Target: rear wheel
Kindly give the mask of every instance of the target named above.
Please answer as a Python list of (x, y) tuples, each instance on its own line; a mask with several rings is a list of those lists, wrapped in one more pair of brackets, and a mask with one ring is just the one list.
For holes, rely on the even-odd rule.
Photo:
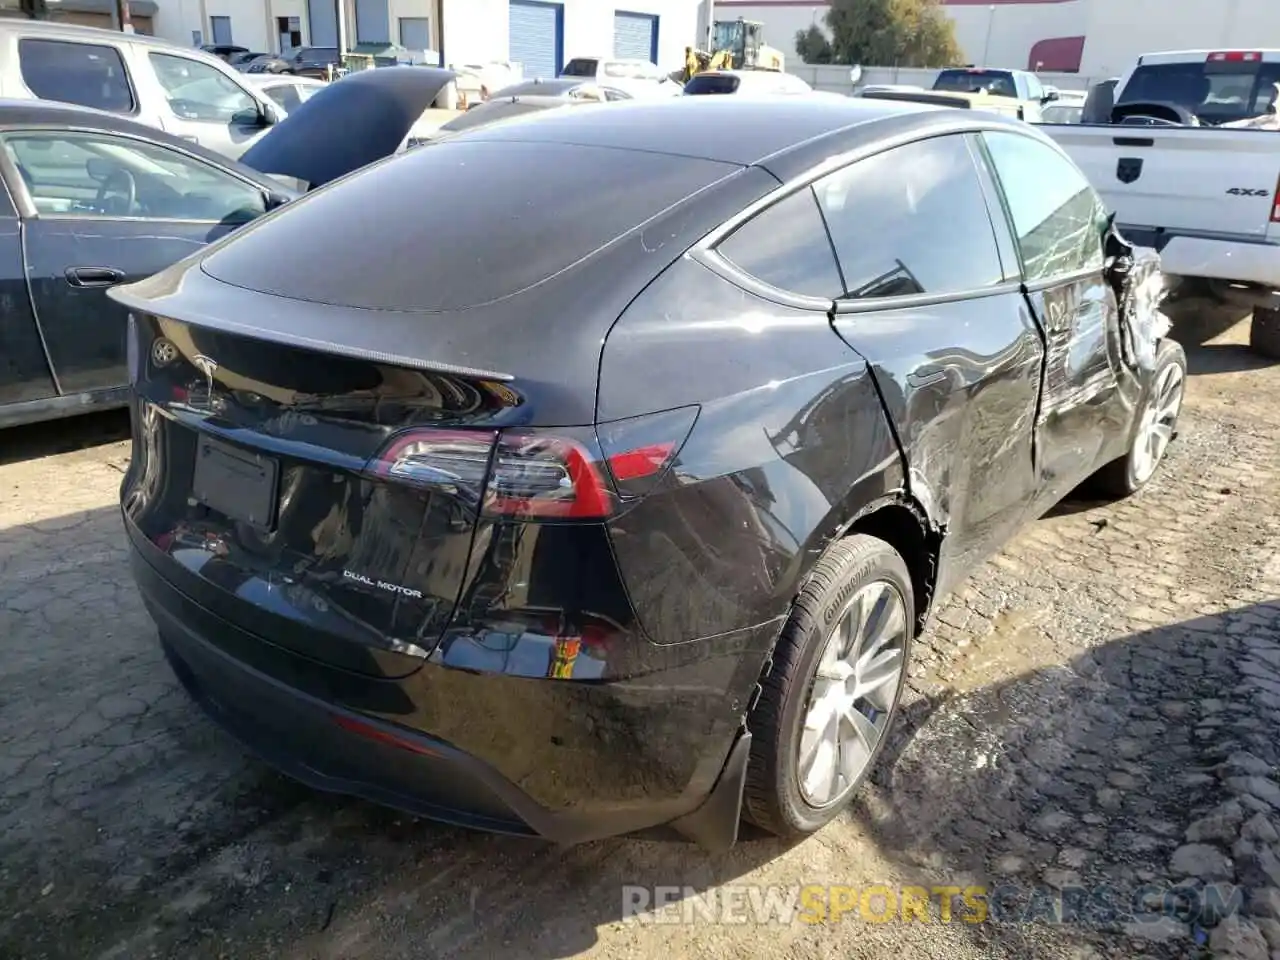
[(746, 817), (761, 828), (783, 837), (803, 836), (818, 830), (844, 809), (878, 757), (901, 698), (914, 631), (914, 599), (909, 573), (903, 558), (884, 540), (857, 534), (835, 544), (817, 564), (779, 638), (761, 696), (747, 721), (753, 737), (744, 801)]
[(1186, 374), (1186, 357), (1183, 348), (1173, 340), (1163, 340), (1157, 350), (1156, 361), (1145, 390), (1128, 453), (1105, 467), (1095, 475), (1093, 485), (1101, 496), (1119, 499), (1133, 494), (1147, 484), (1157, 471), (1175, 434), (1185, 392)]
[(1267, 358), (1280, 360), (1280, 308), (1256, 308), (1253, 313), (1250, 334), (1250, 346), (1254, 351)]

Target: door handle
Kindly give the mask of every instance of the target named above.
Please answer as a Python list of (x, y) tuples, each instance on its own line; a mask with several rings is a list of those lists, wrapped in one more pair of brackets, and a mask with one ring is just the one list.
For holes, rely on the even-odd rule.
[(72, 286), (80, 288), (107, 287), (123, 281), (125, 277), (124, 271), (107, 267), (69, 267), (65, 272), (66, 281)]

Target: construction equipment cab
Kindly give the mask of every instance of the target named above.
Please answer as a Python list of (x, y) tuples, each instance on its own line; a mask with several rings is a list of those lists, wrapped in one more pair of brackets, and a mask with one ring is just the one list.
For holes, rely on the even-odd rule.
[(772, 47), (764, 42), (762, 22), (740, 19), (714, 22), (712, 36), (712, 57), (725, 53), (729, 55), (727, 66), (738, 69), (762, 69), (782, 72), (785, 68), (785, 57), (781, 50)]

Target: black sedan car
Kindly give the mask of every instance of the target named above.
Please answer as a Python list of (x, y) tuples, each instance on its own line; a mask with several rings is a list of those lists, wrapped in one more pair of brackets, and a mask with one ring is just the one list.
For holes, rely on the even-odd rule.
[(453, 72), (426, 68), (386, 68), (330, 85), (284, 120), (261, 118), (275, 127), (236, 162), (185, 140), (115, 115), (48, 101), (0, 102), (0, 285), (7, 300), (0, 322), (0, 428), (126, 403), (126, 310), (106, 297), (106, 290), (117, 283), (141, 279), (295, 197), (296, 191), (270, 173), (309, 185), (323, 183), (394, 151)]
[[(133, 455), (121, 499), (136, 578), (172, 667), (198, 703), (256, 752), (303, 781), (458, 824), (573, 842), (664, 826), (713, 849), (734, 843), (741, 815), (779, 835), (806, 835), (837, 816), (874, 762), (899, 702), (913, 639), (941, 597), (1019, 528), (1087, 479), (1120, 496), (1151, 479), (1176, 428), (1185, 376), (1184, 354), (1143, 308), (1160, 277), (1112, 228), (1092, 187), (1057, 146), (1031, 126), (969, 111), (857, 99), (711, 97), (584, 107), (472, 130), (376, 164), (316, 191), (150, 279), (111, 291), (131, 316)], [(485, 189), (457, 189), (459, 173)]]

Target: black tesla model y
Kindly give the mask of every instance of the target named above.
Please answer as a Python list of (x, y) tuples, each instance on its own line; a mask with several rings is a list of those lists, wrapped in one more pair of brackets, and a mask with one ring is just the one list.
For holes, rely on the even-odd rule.
[(1131, 288), (1152, 260), (1123, 240), (1078, 168), (1033, 126), (971, 111), (851, 98), (681, 98), (557, 111), (460, 134), (369, 166), (287, 204), (153, 277), (111, 291), (129, 311), (134, 456), (121, 495), (137, 580), (171, 665), (196, 700), (251, 749), (300, 780), (449, 822), (570, 842), (663, 828), (715, 849), (735, 842), (741, 817), (782, 836), (810, 834), (839, 813), (874, 762), (899, 702), (913, 641), (934, 603), (1019, 528), (1086, 481), (1121, 496), (1148, 484), (1173, 436), (1186, 377), (1182, 349), (1162, 337)]

